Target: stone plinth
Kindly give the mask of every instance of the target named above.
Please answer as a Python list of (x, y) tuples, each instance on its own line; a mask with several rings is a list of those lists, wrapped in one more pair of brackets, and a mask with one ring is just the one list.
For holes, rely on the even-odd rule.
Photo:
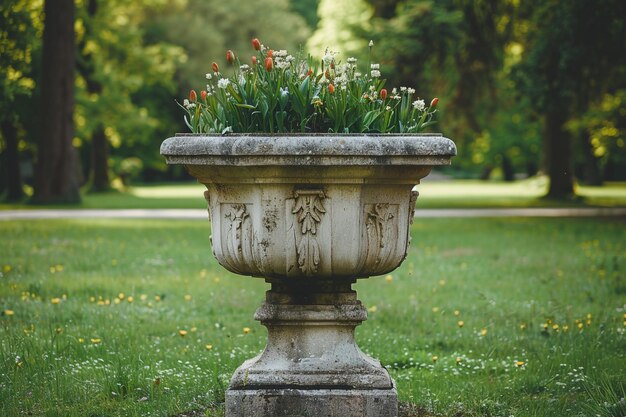
[(456, 151), (454, 142), (440, 136), (361, 135), (257, 136), (250, 135), (208, 136), (188, 135), (171, 138), (162, 143), (161, 152), (169, 163), (184, 164), (190, 174), (208, 187), (205, 193), (213, 226), (211, 239), (213, 254), (223, 267), (234, 273), (264, 278), (272, 287), (255, 316), (268, 330), (268, 341), (264, 352), (238, 368), (226, 393), (226, 417), (288, 417), (292, 416), (397, 417), (397, 395), (393, 381), (378, 361), (362, 353), (354, 341), (354, 328), (367, 318), (367, 313), (350, 287), (357, 279), (385, 274), (397, 268), (406, 256), (417, 194), (411, 189), (436, 165), (447, 165)]

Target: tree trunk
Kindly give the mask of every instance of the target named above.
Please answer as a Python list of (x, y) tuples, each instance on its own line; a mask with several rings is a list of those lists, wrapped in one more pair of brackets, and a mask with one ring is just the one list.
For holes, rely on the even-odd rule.
[(92, 156), (93, 178), (92, 191), (105, 191), (110, 188), (108, 170), (108, 142), (103, 128), (100, 124), (93, 133), (92, 136)]
[(593, 147), (590, 142), (589, 134), (585, 132), (578, 134), (578, 140), (583, 158), (582, 175), (582, 182), (587, 185), (601, 186), (603, 182), (602, 174), (600, 168), (598, 159), (594, 155)]
[(74, 30), (74, 0), (46, 0), (44, 7), (45, 18), (43, 39), (42, 110), (42, 135), (39, 139), (33, 203), (80, 203), (78, 164), (77, 154), (72, 144), (74, 131), (73, 118), (74, 100), (75, 37)]
[(2, 122), (1, 128), (6, 147), (4, 154), (5, 164), (5, 169), (7, 192), (7, 200), (12, 202), (21, 200), (24, 195), (23, 193), (19, 158), (18, 143), (17, 129), (14, 123), (8, 119)]
[(571, 135), (565, 128), (565, 123), (567, 119), (567, 114), (558, 110), (551, 110), (546, 113), (544, 125), (544, 145), (546, 161), (546, 167), (550, 182), (547, 198), (564, 199), (574, 197), (574, 191), (573, 156)]
[(515, 171), (512, 163), (510, 158), (505, 154), (501, 154), (502, 162), (501, 169), (502, 167), (503, 177), (504, 181), (509, 182), (513, 182), (515, 179)]
[[(91, 159), (91, 163), (92, 171), (90, 176), (92, 180), (92, 185), (91, 190), (97, 192), (106, 191), (110, 189), (108, 166), (109, 148), (103, 125), (98, 123), (91, 135), (92, 146)], [(90, 94), (100, 96), (103, 90), (103, 85), (94, 77), (95, 73), (95, 65), (91, 51), (85, 53), (85, 45), (86, 41), (93, 33), (93, 25), (92, 21), (98, 13), (99, 5), (98, 0), (89, 0), (87, 3), (87, 11), (89, 19), (85, 21), (85, 34), (79, 46), (81, 54), (77, 67), (80, 74), (83, 78), (85, 82), (87, 90)]]

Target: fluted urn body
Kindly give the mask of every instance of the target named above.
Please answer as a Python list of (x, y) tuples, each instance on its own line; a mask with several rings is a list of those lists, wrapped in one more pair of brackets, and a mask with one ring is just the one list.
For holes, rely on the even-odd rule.
[(356, 279), (388, 273), (398, 267), (406, 256), (417, 193), (411, 189), (437, 165), (447, 165), (456, 151), (453, 141), (436, 135), (313, 135), (291, 136), (236, 135), (220, 136), (180, 135), (166, 140), (160, 149), (169, 164), (184, 164), (190, 174), (206, 185), (212, 232), (212, 251), (222, 266), (234, 273), (264, 278), (272, 287), (255, 318), (268, 328), (268, 344), (263, 354), (246, 362), (236, 371), (226, 396), (226, 416), (256, 416), (260, 417), (297, 415), (357, 417), (372, 416), (395, 417), (398, 413), (395, 387), (386, 370), (375, 360), (364, 355), (354, 343), (354, 329), (368, 315), (350, 287)]

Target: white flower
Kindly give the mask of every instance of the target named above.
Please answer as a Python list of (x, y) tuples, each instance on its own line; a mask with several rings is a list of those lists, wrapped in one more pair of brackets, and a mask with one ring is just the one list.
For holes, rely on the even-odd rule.
[(190, 103), (188, 99), (184, 99), (183, 104), (184, 107), (189, 108)]
[(389, 111), (391, 110), (391, 106), (386, 106), (386, 110)]
[(405, 92), (407, 89), (407, 87), (400, 87), (400, 91), (403, 92)]
[(373, 47), (374, 43), (373, 40), (370, 40), (370, 41), (368, 45), (370, 48)]
[(206, 74), (206, 79), (211, 80), (213, 76), (211, 75), (213, 74), (207, 73)]
[(334, 61), (334, 57), (328, 50), (322, 59), (325, 65), (329, 65)]
[(357, 58), (353, 57), (349, 57), (347, 60), (347, 63), (350, 64), (355, 64), (357, 62)]
[(371, 73), (371, 77), (374, 78), (379, 78), (381, 75), (380, 71), (376, 70), (372, 70)]
[(250, 65), (244, 64), (240, 66), (240, 70), (242, 71), (246, 71), (249, 70), (250, 67), (248, 66)]
[(289, 95), (289, 91), (287, 87), (281, 87), (280, 90), (280, 94), (283, 98), (284, 97)]
[(394, 87), (391, 92), (391, 94), (395, 96), (396, 94), (397, 96), (397, 88)]
[(225, 89), (228, 87), (230, 80), (226, 78), (221, 78), (218, 82), (217, 84), (218, 88)]
[(354, 78), (357, 79), (361, 78), (362, 74), (359, 72), (355, 72), (354, 74)]
[(407, 93), (409, 94), (413, 94), (417, 91), (415, 89), (411, 88), (407, 88)]
[(374, 70), (379, 70), (380, 68), (380, 64), (371, 64), (371, 69)]
[(417, 100), (412, 103), (414, 108), (419, 111), (423, 111), (425, 108), (425, 101), (421, 99), (420, 99), (418, 100)]

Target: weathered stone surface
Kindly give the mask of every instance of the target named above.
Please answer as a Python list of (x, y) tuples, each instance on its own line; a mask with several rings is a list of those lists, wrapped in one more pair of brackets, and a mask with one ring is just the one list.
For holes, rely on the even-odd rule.
[(323, 166), (340, 165), (449, 165), (452, 156), (456, 155), (456, 146), (451, 140), (438, 135), (427, 134), (423, 135), (300, 135), (242, 135), (211, 136), (187, 134), (167, 139), (162, 143), (161, 152), (169, 163), (211, 165), (236, 165), (240, 166), (257, 165), (318, 165)]
[(268, 330), (268, 343), (263, 353), (237, 368), (226, 395), (226, 417), (315, 416), (368, 417), (397, 417), (397, 397), (394, 384), (386, 369), (359, 349), (354, 340), (354, 330), (368, 315), (350, 286), (356, 279), (390, 272), (404, 260), (410, 240), (409, 230), (418, 194), (411, 189), (436, 165), (448, 165), (456, 150), (453, 142), (440, 136), (426, 135), (334, 135), (282, 136), (244, 135), (212, 136), (186, 135), (167, 139), (160, 148), (168, 163), (180, 163), (208, 189), (205, 194), (212, 223), (212, 250), (220, 264), (234, 273), (264, 278), (273, 285), (255, 316)]
[(351, 390), (331, 389), (269, 389), (241, 390), (229, 390), (226, 394), (226, 416), (249, 417), (398, 417), (397, 395), (395, 388), (387, 390), (368, 389), (355, 389)]

